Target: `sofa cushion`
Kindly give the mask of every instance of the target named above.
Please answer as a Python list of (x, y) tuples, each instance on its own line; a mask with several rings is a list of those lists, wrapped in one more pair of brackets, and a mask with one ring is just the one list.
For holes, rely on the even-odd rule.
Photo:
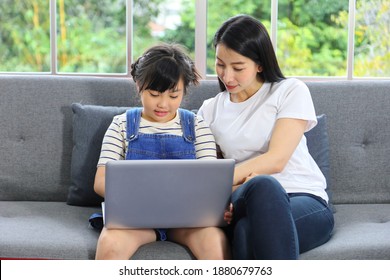
[(68, 192), (67, 203), (71, 205), (86, 206), (98, 206), (104, 200), (94, 192), (93, 187), (97, 164), (100, 154), (101, 146), (104, 135), (114, 116), (124, 112), (129, 108), (121, 107), (102, 106), (90, 105), (83, 105), (79, 103), (72, 103), (73, 119), (73, 146), (71, 164), (71, 184)]
[(327, 119), (325, 114), (317, 116), (317, 124), (314, 128), (304, 134), (307, 140), (307, 144), (309, 152), (319, 167), (326, 179), (327, 183), (327, 188), (326, 190), (329, 197), (329, 201), (331, 201), (331, 185), (329, 173), (330, 168), (329, 159), (329, 144), (327, 128)]
[(93, 207), (84, 207), (70, 206), (63, 202), (37, 201), (0, 201), (0, 229), (1, 233), (0, 244), (0, 258), (33, 259), (67, 259), (71, 260), (86, 259), (94, 259), (99, 232), (88, 227), (88, 218), (90, 214), (99, 210), (101, 208)]
[(300, 255), (300, 259), (309, 260), (356, 260), (360, 259), (365, 260), (377, 260), (384, 259), (389, 260), (390, 256), (390, 236), (389, 232), (390, 226), (390, 204), (338, 204), (334, 205), (337, 210), (335, 214), (335, 226), (330, 240), (326, 243), (312, 250), (306, 252)]

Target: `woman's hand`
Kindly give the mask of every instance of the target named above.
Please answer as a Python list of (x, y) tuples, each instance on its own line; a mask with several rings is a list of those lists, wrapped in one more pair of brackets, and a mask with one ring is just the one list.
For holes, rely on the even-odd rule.
[(234, 192), (235, 190), (243, 184), (255, 177), (259, 175), (261, 175), (253, 172), (248, 175), (250, 176), (245, 177), (243, 181), (242, 182), (242, 183), (235, 185), (233, 185), (232, 191)]
[(259, 174), (253, 172), (249, 174), (250, 175), (246, 177), (243, 183), (245, 183), (255, 177), (259, 175)]

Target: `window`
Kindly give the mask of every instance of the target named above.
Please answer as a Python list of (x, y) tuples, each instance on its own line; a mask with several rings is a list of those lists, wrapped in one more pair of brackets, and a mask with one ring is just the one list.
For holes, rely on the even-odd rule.
[(133, 58), (137, 58), (148, 48), (160, 42), (175, 42), (184, 45), (190, 55), (194, 60), (195, 54), (195, 24), (194, 20), (195, 12), (195, 3), (191, 0), (167, 0), (163, 1), (159, 0), (134, 0), (133, 13)]
[(46, 72), (50, 71), (50, 20), (49, 5), (48, 1), (31, 1), (25, 0), (19, 1), (5, 0), (0, 2), (0, 72)]
[(213, 37), (216, 30), (224, 20), (231, 16), (242, 13), (249, 14), (262, 21), (269, 31), (282, 69), (285, 75), (306, 78), (336, 78), (340, 79), (371, 78), (390, 78), (390, 0), (207, 0), (22, 0), (18, 1), (4, 0), (0, 2), (0, 72), (4, 74), (12, 72), (34, 74), (93, 75), (129, 76), (129, 68), (134, 59), (151, 46), (159, 42), (175, 42), (185, 46), (202, 74), (206, 78), (215, 79)]
[[(243, 0), (237, 1), (238, 0), (232, 1), (215, 1), (209, 0), (207, 8), (207, 47), (208, 45), (207, 54), (207, 67), (206, 74), (215, 74), (214, 64), (215, 64), (213, 41), (214, 34), (220, 25), (222, 24), (223, 20), (235, 15), (240, 14), (249, 14), (260, 20), (265, 26), (270, 31), (271, 13), (271, 0), (263, 1)], [(224, 15), (224, 19), (221, 18), (221, 15)]]
[(95, 0), (57, 0), (57, 58), (58, 72), (75, 73), (126, 73), (126, 6), (124, 0), (97, 1)]
[(285, 75), (289, 76), (293, 75), (298, 76), (320, 76), (324, 77), (337, 76), (347, 76), (347, 70), (348, 30), (348, 1), (333, 0), (321, 1), (301, 1), (279, 0), (278, 5), (277, 38), (277, 54), (281, 68)]
[(358, 0), (356, 8), (356, 22), (354, 60), (354, 76), (359, 77), (390, 77), (390, 0)]

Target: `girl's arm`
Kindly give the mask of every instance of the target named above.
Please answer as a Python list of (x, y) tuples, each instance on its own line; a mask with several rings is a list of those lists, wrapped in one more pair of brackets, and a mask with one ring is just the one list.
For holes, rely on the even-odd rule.
[(288, 162), (300, 141), (307, 126), (307, 120), (284, 118), (276, 120), (275, 126), (270, 139), (269, 148), (267, 152), (263, 154), (245, 161), (237, 165), (234, 172), (233, 191), (249, 177), (258, 174), (273, 174), (281, 172)]
[(105, 196), (105, 166), (98, 166), (97, 169), (95, 177), (94, 186), (94, 191), (99, 195), (103, 197)]

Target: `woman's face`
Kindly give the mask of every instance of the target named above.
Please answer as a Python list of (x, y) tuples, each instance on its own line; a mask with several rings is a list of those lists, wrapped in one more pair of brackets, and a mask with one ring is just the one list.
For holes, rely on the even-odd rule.
[(258, 91), (262, 84), (261, 80), (257, 74), (262, 71), (262, 68), (249, 58), (241, 55), (233, 50), (228, 48), (223, 44), (218, 44), (216, 48), (216, 60), (215, 65), (217, 74), (219, 78), (224, 84), (228, 92), (232, 95), (237, 95), (241, 99), (245, 100)]
[(169, 121), (175, 118), (178, 109), (181, 103), (184, 93), (184, 87), (182, 78), (177, 85), (175, 89), (166, 91), (161, 93), (153, 90), (145, 90), (141, 92), (141, 101), (143, 105), (142, 117), (147, 120), (153, 122), (157, 122), (164, 123)]

